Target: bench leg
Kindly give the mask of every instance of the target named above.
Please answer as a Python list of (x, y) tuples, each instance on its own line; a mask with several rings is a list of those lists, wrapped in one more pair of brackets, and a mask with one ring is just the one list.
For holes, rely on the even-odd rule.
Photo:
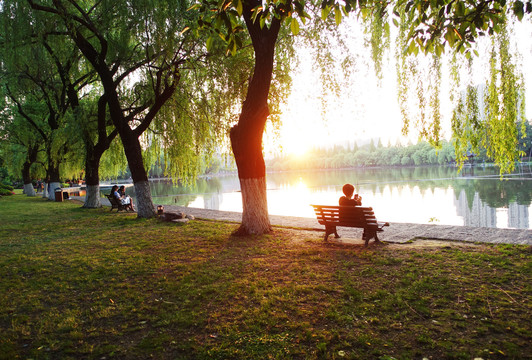
[(367, 248), (369, 241), (373, 238), (375, 238), (377, 243), (379, 241), (376, 233), (377, 232), (371, 231), (366, 230), (368, 229), (364, 229), (363, 236), (363, 240), (365, 240), (365, 245)]
[(337, 232), (336, 227), (337, 226), (328, 226), (326, 225), (324, 240), (324, 241), (328, 241), (328, 237), (329, 235), (334, 234), (335, 236), (335, 238), (340, 238), (340, 237)]

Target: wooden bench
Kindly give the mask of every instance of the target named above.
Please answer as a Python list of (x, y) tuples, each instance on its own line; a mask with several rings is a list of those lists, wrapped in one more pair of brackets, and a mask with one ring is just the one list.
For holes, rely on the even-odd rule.
[(128, 211), (129, 207), (129, 205), (124, 205), (117, 199), (111, 194), (107, 194), (109, 195), (106, 195), (111, 205), (111, 212), (113, 209), (117, 209), (117, 212), (124, 210)]
[(382, 232), (384, 226), (389, 226), (389, 223), (385, 222), (378, 222), (371, 207), (351, 206), (339, 206), (317, 205), (311, 205), (314, 209), (317, 219), (320, 224), (325, 226), (325, 235), (324, 240), (327, 241), (329, 235), (334, 234), (336, 238), (340, 237), (335, 228), (339, 226), (348, 227), (363, 228), (364, 230), (362, 239), (365, 240), (365, 246), (367, 246), (369, 241), (374, 237), (376, 242), (380, 242), (377, 235), (378, 232)]

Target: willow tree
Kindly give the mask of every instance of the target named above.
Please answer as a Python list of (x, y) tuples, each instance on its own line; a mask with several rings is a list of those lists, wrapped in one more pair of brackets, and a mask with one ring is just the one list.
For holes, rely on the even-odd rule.
[[(100, 196), (100, 178), (99, 173), (100, 163), (103, 153), (109, 149), (111, 143), (118, 133), (117, 129), (113, 127), (108, 115), (106, 97), (96, 82), (95, 71), (85, 64), (78, 48), (62, 35), (57, 35), (57, 25), (55, 21), (45, 21), (48, 19), (41, 19), (49, 27), (43, 27), (39, 32), (40, 45), (45, 48), (52, 60), (62, 85), (63, 90), (68, 98), (72, 113), (72, 121), (67, 124), (66, 133), (71, 141), (81, 144), (76, 152), (76, 158), (82, 160), (83, 164), (75, 164), (71, 171), (80, 173), (79, 168), (83, 167), (86, 187), (86, 194), (83, 208), (96, 208), (101, 207)], [(86, 91), (89, 86), (91, 91)]]
[(26, 121), (19, 115), (10, 111), (9, 107), (4, 106), (0, 111), (0, 133), (1, 145), (4, 153), (10, 155), (3, 158), (6, 167), (10, 169), (10, 172), (22, 178), (24, 186), (24, 193), (28, 196), (36, 196), (35, 190), (33, 186), (33, 179), (42, 174), (42, 167), (40, 164), (39, 154), (45, 149), (42, 146), (42, 140), (38, 134), (27, 126)]
[(127, 1), (78, 3), (70, 1), (55, 0), (51, 3), (29, 1), (33, 9), (54, 15), (64, 27), (68, 35), (97, 73), (103, 89), (110, 117), (119, 134), (128, 162), (136, 192), (139, 217), (151, 217), (156, 215), (152, 200), (142, 152), (143, 148), (139, 138), (149, 127), (161, 109), (172, 96), (178, 86), (183, 68), (190, 58), (201, 56), (191, 33), (183, 32), (188, 21), (185, 15), (187, 2)]
[[(447, 58), (450, 71), (450, 101), (453, 107), (452, 122), (452, 134), (457, 160), (462, 166), (468, 152), (480, 153), (485, 148), (489, 157), (499, 165), (501, 173), (512, 170), (520, 155), (518, 147), (518, 127), (525, 128), (525, 115), (524, 80), (520, 71), (517, 50), (510, 42), (513, 37), (510, 13), (520, 20), (531, 11), (531, 2), (526, 5), (519, 1), (505, 5), (494, 1), (473, 7), (460, 3), (447, 3), (435, 8), (428, 6), (424, 13), (413, 7), (411, 2), (395, 9), (399, 19), (399, 44), (397, 52), (398, 65), (399, 100), (403, 116), (405, 132), (412, 121), (421, 131), (421, 135), (434, 144), (438, 144), (441, 129), (440, 100), (440, 90), (442, 62)], [(473, 69), (482, 67), (485, 75), (483, 82), (472, 77)], [(490, 59), (483, 62), (487, 65), (479, 64), (484, 60), (478, 52), (479, 47), (487, 48), (483, 54)], [(455, 50), (451, 56), (443, 57), (444, 52), (449, 47)], [(412, 97), (416, 98), (414, 109), (410, 108)], [(423, 63), (418, 60), (426, 55)], [(426, 13), (425, 19), (419, 16)], [(423, 71), (425, 76), (419, 76)]]
[[(262, 1), (258, 0), (232, 2), (228, 1), (217, 3), (206, 2), (201, 6), (197, 6), (201, 13), (200, 23), (209, 27), (213, 32), (217, 32), (227, 42), (229, 51), (235, 53), (238, 48), (242, 46), (243, 41), (241, 35), (243, 28), (240, 17), (245, 25), (253, 48), (255, 59), (251, 78), (247, 86), (247, 91), (237, 123), (230, 130), (230, 139), (232, 149), (237, 166), (242, 195), (243, 210), (241, 227), (235, 233), (236, 235), (245, 234), (261, 234), (271, 230), (267, 207), (265, 172), (265, 165), (262, 150), (262, 139), (270, 109), (268, 102), (274, 67), (275, 52), (281, 27), (288, 14), (294, 11), (293, 5), (290, 1), (285, 4), (268, 4), (267, 10), (261, 11)], [(304, 15), (302, 7), (298, 7), (300, 14)], [(273, 17), (273, 13), (281, 15)], [(222, 31), (223, 23), (226, 31)]]
[[(270, 231), (267, 207), (264, 161), (262, 151), (262, 136), (269, 113), (268, 97), (276, 45), (280, 29), (287, 25), (295, 35), (310, 17), (304, 6), (318, 5), (321, 9), (321, 17), (325, 19), (332, 17), (337, 25), (352, 12), (365, 18), (375, 39), (372, 43), (375, 55), (383, 52), (378, 48), (387, 34), (381, 30), (387, 23), (388, 13), (393, 12), (389, 20), (404, 28), (406, 33), (403, 50), (404, 54), (432, 53), (439, 57), (448, 47), (467, 52), (480, 33), (498, 33), (506, 20), (501, 14), (507, 11), (506, 0), (489, 0), (478, 3), (450, 0), (429, 2), (421, 0), (404, 0), (389, 2), (348, 0), (344, 1), (328, 0), (307, 1), (299, 0), (272, 1), (246, 0), (203, 0), (197, 7), (203, 14), (201, 23), (220, 35), (228, 44), (228, 50), (234, 53), (242, 43), (243, 22), (251, 39), (255, 55), (254, 70), (238, 122), (231, 130), (231, 143), (237, 166), (241, 185), (243, 206), (242, 223), (238, 233), (245, 234), (251, 233), (258, 234)], [(508, 6), (515, 16), (520, 19), (532, 10), (530, 2), (515, 1)], [(439, 130), (438, 115), (435, 111), (433, 126), (421, 122), (421, 127), (431, 127), (437, 138)], [(425, 85), (419, 84), (419, 94)], [(439, 106), (437, 99), (431, 106)], [(378, 61), (379, 55), (374, 57)]]
[[(8, 104), (12, 111), (12, 119), (24, 119), (28, 132), (33, 132), (39, 136), (45, 152), (45, 163), (47, 183), (52, 190), (61, 186), (60, 166), (67, 159), (69, 151), (74, 149), (73, 145), (65, 134), (65, 125), (70, 117), (69, 106), (66, 101), (66, 96), (61, 90), (60, 82), (48, 66), (42, 65), (47, 63), (46, 58), (38, 55), (39, 49), (32, 49), (34, 61), (22, 63), (20, 68), (7, 67), (8, 74), (4, 79), (6, 83), (6, 95), (10, 100)], [(55, 194), (44, 191), (43, 196), (53, 200)], [(31, 66), (36, 60), (40, 63), (41, 67), (37, 66)]]

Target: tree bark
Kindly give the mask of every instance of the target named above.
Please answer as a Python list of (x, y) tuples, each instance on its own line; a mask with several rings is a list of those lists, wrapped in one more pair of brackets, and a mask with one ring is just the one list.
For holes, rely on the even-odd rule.
[(49, 182), (43, 182), (43, 187), (42, 198), (48, 198), (48, 186)]
[(35, 190), (33, 186), (31, 174), (31, 166), (36, 162), (38, 154), (39, 146), (37, 145), (29, 145), (27, 148), (27, 158), (23, 166), (22, 173), (23, 180), (24, 186), (24, 193), (28, 196), (36, 196)]
[(27, 196), (31, 196), (32, 197), (36, 196), (35, 190), (32, 183), (31, 182), (29, 183), (25, 183), (24, 186), (24, 191), (23, 191)]
[(33, 186), (31, 177), (30, 172), (30, 168), (32, 164), (28, 161), (24, 163), (23, 167), (22, 174), (24, 185), (24, 193), (28, 196), (36, 196), (35, 190)]
[(99, 208), (103, 205), (101, 205), (100, 196), (100, 189), (99, 185), (86, 185), (86, 193), (84, 205), (81, 207), (86, 208)]
[(61, 183), (56, 181), (52, 181), (54, 182), (50, 182), (50, 190), (48, 194), (48, 199), (52, 201), (55, 201), (55, 191), (57, 188), (61, 188)]
[(264, 176), (259, 178), (240, 179), (243, 201), (243, 209), (242, 224), (247, 224), (236, 231), (244, 231), (248, 234), (262, 234), (272, 231), (269, 219), (267, 206), (266, 185), (266, 180)]
[(50, 161), (48, 170), (49, 180), (50, 178), (49, 186), (48, 199), (54, 201), (55, 199), (55, 189), (57, 188), (61, 188), (61, 184), (60, 180), (59, 171), (58, 165), (53, 164), (51, 159)]
[(137, 216), (140, 218), (149, 218), (157, 216), (156, 210), (151, 197), (151, 191), (149, 185), (148, 176), (144, 166), (142, 155), (142, 151), (139, 139), (131, 129), (127, 125), (125, 130), (119, 130), (120, 135), (128, 163), (129, 168), (134, 185), (137, 203)]
[(136, 208), (138, 217), (147, 217), (149, 216), (141, 216), (141, 214), (155, 214), (150, 217), (156, 216), (156, 211), (152, 201), (150, 186), (148, 180), (144, 181), (138, 181), (134, 183), (137, 205), (136, 203)]
[(254, 22), (252, 18), (254, 8), (261, 4), (260, 0), (246, 1), (243, 13), (245, 22), (253, 44), (255, 55), (255, 64), (254, 71), (237, 125), (232, 128), (230, 133), (231, 143), (237, 166), (241, 186), (243, 206), (242, 223), (240, 228), (233, 234), (237, 235), (256, 234), (263, 234), (271, 231), (271, 227), (268, 214), (266, 191), (265, 166), (262, 150), (262, 138), (267, 119), (269, 115), (268, 99), (273, 70), (275, 47), (281, 22), (275, 18), (269, 28), (266, 26), (262, 28), (258, 19)]
[(90, 144), (86, 143), (86, 152), (85, 167), (86, 175), (85, 173), (86, 193), (85, 200), (83, 208), (101, 208), (99, 181), (99, 168), (101, 155), (96, 154), (93, 148)]

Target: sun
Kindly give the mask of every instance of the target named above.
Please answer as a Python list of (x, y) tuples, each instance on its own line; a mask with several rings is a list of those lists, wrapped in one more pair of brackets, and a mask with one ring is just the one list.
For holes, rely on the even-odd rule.
[(283, 152), (288, 155), (292, 155), (300, 157), (304, 156), (311, 148), (311, 144), (309, 139), (299, 134), (289, 134), (283, 135), (282, 144)]

